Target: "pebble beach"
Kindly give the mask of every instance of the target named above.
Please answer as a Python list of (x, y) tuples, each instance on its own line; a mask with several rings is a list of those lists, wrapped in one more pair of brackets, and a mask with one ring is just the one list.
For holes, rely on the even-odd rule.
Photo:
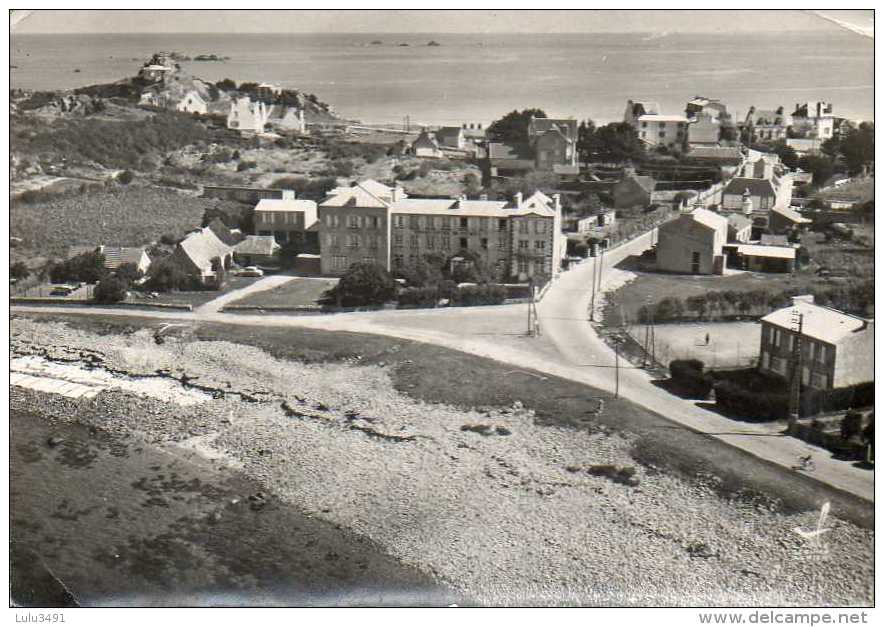
[(841, 519), (833, 510), (823, 542), (815, 546), (793, 530), (815, 528), (819, 510), (785, 514), (773, 498), (724, 499), (717, 490), (713, 473), (690, 482), (631, 458), (632, 434), (607, 428), (574, 429), (538, 424), (531, 408), (515, 397), (507, 405), (466, 408), (415, 400), (395, 388), (391, 374), (409, 364), (398, 361), (393, 347), (385, 364), (363, 365), (357, 357), (329, 363), (303, 363), (278, 359), (255, 347), (221, 341), (199, 341), (184, 330), (157, 343), (152, 329), (100, 334), (54, 322), (16, 318), (11, 321), (11, 356), (90, 369), (142, 381), (156, 378), (202, 392), (204, 401), (185, 405), (135, 392), (137, 387), (109, 386), (90, 398), (73, 398), (17, 387), (11, 388), (11, 409), (52, 423), (78, 423), (200, 460), (220, 472), (240, 472), (265, 493), (310, 516), (366, 540), (401, 564), (478, 605), (594, 605), (735, 606), (864, 605), (873, 603), (873, 532)]

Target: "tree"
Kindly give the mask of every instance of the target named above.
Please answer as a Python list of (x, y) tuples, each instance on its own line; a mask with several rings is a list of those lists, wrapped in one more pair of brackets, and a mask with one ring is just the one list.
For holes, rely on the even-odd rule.
[(818, 187), (823, 185), (834, 173), (834, 165), (831, 160), (823, 156), (817, 155), (805, 155), (799, 159), (798, 166), (803, 170), (812, 173), (812, 181), (813, 185)]
[(552, 190), (557, 188), (559, 183), (559, 176), (552, 172), (536, 171), (532, 171), (521, 177), (508, 178), (503, 185), (501, 190), (508, 196), (512, 196), (519, 192), (526, 196), (533, 194), (535, 191)]
[(773, 145), (774, 153), (778, 155), (783, 165), (790, 169), (798, 168), (799, 158), (795, 150), (784, 142), (780, 141)]
[[(443, 271), (447, 278), (457, 283), (469, 282), (478, 283), (488, 283), (492, 278), (491, 273), (481, 256), (478, 252), (472, 251), (466, 249), (462, 249), (446, 259), (444, 266)], [(452, 264), (452, 260), (456, 258), (460, 258), (460, 260)]]
[(352, 264), (341, 278), (336, 286), (327, 292), (329, 298), (344, 307), (355, 307), (373, 305), (380, 305), (392, 299), (396, 296), (398, 285), (386, 269), (375, 263), (363, 262)]
[(840, 142), (840, 153), (843, 157), (847, 166), (849, 173), (856, 174), (861, 171), (862, 167), (867, 163), (874, 161), (875, 156), (874, 149), (874, 123), (862, 122), (857, 129), (852, 129), (843, 136)]
[(116, 276), (130, 284), (142, 278), (143, 274), (136, 264), (132, 263), (122, 263), (117, 269), (115, 273)]
[(168, 257), (152, 264), (148, 278), (142, 286), (146, 289), (151, 291), (166, 292), (177, 290), (192, 290), (200, 287), (199, 280), (191, 275), (172, 257)]
[(473, 172), (468, 172), (464, 175), (463, 184), (467, 194), (477, 194), (481, 189), (481, 179)]
[(856, 436), (860, 435), (862, 431), (862, 415), (860, 412), (852, 410), (848, 410), (841, 422), (840, 427), (841, 437), (846, 440), (849, 440)]
[(83, 253), (53, 266), (50, 270), (50, 277), (53, 283), (62, 283), (70, 281), (79, 281), (87, 283), (97, 283), (109, 273), (105, 267), (105, 256), (97, 250)]
[(93, 292), (93, 299), (99, 303), (114, 303), (123, 301), (126, 297), (129, 284), (126, 280), (117, 276), (109, 276), (99, 281)]
[(644, 145), (639, 138), (634, 128), (626, 123), (620, 122), (618, 123), (611, 123), (601, 127), (595, 132), (592, 147), (592, 158), (603, 161), (620, 163), (633, 160), (641, 160), (645, 155)]
[(546, 112), (538, 108), (532, 108), (530, 109), (525, 109), (520, 112), (515, 110), (507, 114), (502, 118), (493, 122), (487, 129), (488, 136), (494, 141), (509, 143), (526, 143), (528, 140), (528, 128), (532, 117), (539, 118), (547, 118)]
[(596, 128), (595, 123), (590, 119), (581, 122), (578, 128), (578, 134), (576, 147), (581, 161), (585, 163), (590, 161), (595, 148), (595, 138)]
[(401, 277), (405, 279), (410, 286), (421, 287), (432, 287), (438, 285), (443, 279), (443, 271), (446, 261), (443, 255), (436, 253), (431, 253), (421, 256), (415, 263), (408, 266), (401, 272)]
[(278, 253), (278, 257), (281, 268), (286, 269), (294, 268), (296, 261), (298, 255), (304, 252), (302, 242), (295, 240), (291, 240), (283, 244)]
[(11, 265), (10, 270), (10, 276), (17, 280), (25, 279), (30, 275), (30, 271), (26, 264), (21, 261), (19, 261)]
[(120, 183), (124, 185), (128, 185), (132, 182), (134, 178), (134, 174), (129, 170), (125, 170), (116, 175), (116, 180)]

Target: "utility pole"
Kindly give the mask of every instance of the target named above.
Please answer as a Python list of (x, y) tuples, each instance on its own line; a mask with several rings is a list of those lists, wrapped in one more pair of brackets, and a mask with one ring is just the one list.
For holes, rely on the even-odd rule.
[(590, 309), (589, 314), (589, 321), (594, 322), (595, 299), (596, 295), (596, 282), (597, 258), (593, 258), (592, 279), (592, 292)]
[(792, 354), (792, 372), (789, 405), (788, 428), (790, 433), (793, 433), (800, 415), (800, 406), (801, 384), (802, 368), (801, 359), (802, 355), (801, 346), (801, 339), (803, 328), (803, 315), (796, 308), (792, 313), (792, 330), (796, 333), (793, 335)]
[(614, 346), (615, 350), (615, 392), (614, 397), (615, 399), (619, 398), (619, 354), (620, 338), (616, 338)]
[(528, 309), (527, 336), (534, 336), (534, 326), (535, 324), (534, 317), (536, 313), (533, 306), (534, 304), (534, 289), (533, 278), (529, 278), (529, 290)]

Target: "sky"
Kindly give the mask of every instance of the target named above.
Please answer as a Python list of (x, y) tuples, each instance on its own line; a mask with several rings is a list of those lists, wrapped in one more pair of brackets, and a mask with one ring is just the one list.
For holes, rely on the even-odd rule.
[(35, 10), (12, 18), (14, 33), (156, 33), (171, 32), (212, 33), (233, 32), (246, 33), (291, 32), (427, 33), (476, 32), (494, 33), (547, 32), (555, 33), (664, 31), (673, 33), (831, 30), (840, 27), (833, 22), (839, 20), (870, 33), (873, 25), (873, 12), (865, 10), (826, 10), (827, 19), (807, 11), (791, 10), (753, 11), (727, 10), (668, 10), (664, 11), (630, 10), (571, 11), (557, 10), (538, 11), (474, 10), (324, 10), (320, 11), (156, 10)]

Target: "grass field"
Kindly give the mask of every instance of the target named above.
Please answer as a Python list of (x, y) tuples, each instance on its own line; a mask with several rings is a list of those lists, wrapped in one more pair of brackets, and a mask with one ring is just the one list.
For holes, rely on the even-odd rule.
[(336, 284), (336, 280), (310, 279), (295, 279), (283, 285), (267, 290), (255, 293), (233, 302), (232, 306), (275, 307), (295, 307), (315, 305), (325, 292)]
[[(754, 322), (721, 322), (713, 323), (662, 324), (654, 326), (655, 348), (655, 357), (657, 362), (666, 365), (673, 359), (700, 359), (709, 369), (744, 367), (754, 364), (759, 354), (761, 324)], [(644, 344), (645, 326), (634, 326), (629, 329), (630, 335), (640, 344)], [(705, 344), (708, 333), (709, 343)]]
[(218, 290), (212, 290), (185, 292), (176, 292), (160, 293), (157, 298), (150, 299), (137, 292), (133, 292), (128, 302), (132, 302), (148, 304), (188, 304), (195, 308), (213, 300), (231, 291), (243, 288), (253, 283), (258, 279), (251, 277), (230, 277), (222, 289)]

